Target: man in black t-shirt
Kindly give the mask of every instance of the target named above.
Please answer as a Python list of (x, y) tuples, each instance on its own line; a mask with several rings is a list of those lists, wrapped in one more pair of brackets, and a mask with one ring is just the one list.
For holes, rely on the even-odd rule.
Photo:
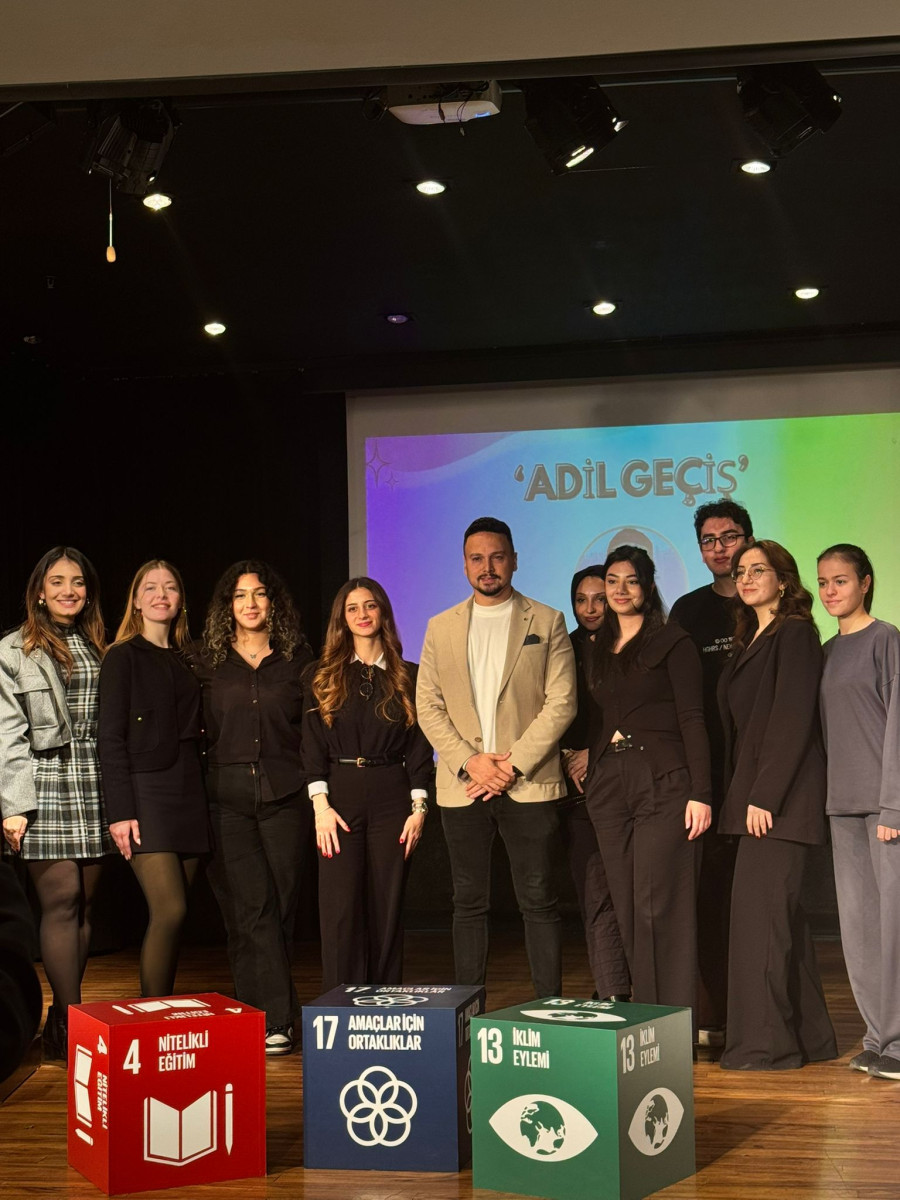
[(670, 619), (676, 621), (691, 637), (700, 653), (703, 670), (704, 709), (711, 750), (713, 823), (705, 838), (698, 895), (698, 927), (700, 978), (700, 1006), (698, 1018), (702, 1041), (720, 1043), (726, 1012), (729, 904), (735, 852), (733, 842), (716, 834), (717, 815), (724, 797), (724, 737), (716, 696), (718, 680), (731, 647), (734, 625), (730, 602), (736, 590), (731, 574), (733, 553), (753, 542), (752, 520), (745, 508), (729, 499), (702, 505), (693, 516), (701, 557), (713, 576), (713, 582), (679, 598), (671, 608)]

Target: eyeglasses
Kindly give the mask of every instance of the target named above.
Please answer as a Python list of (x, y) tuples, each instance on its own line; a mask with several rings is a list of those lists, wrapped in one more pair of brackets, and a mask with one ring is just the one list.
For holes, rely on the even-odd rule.
[(746, 537), (744, 533), (734, 530), (728, 531), (719, 536), (705, 535), (699, 539), (699, 543), (702, 549), (713, 549), (717, 542), (721, 544), (723, 548), (731, 548), (735, 546), (739, 540)]
[(764, 573), (776, 570), (773, 568), (757, 564), (746, 568), (738, 567), (732, 574), (732, 579), (736, 582), (740, 582), (746, 579), (751, 580), (759, 580)]

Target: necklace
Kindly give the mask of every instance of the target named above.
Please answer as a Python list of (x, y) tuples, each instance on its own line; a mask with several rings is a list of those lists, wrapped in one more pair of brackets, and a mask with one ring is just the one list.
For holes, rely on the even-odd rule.
[(375, 667), (372, 665), (362, 665), (361, 671), (362, 679), (359, 690), (359, 694), (367, 701), (371, 699), (374, 693), (374, 675)]
[(247, 655), (246, 657), (255, 662), (259, 655), (259, 654), (267, 652), (270, 648), (268, 641), (266, 645), (263, 649), (253, 653), (249, 652), (249, 650), (245, 651), (239, 649), (239, 653)]

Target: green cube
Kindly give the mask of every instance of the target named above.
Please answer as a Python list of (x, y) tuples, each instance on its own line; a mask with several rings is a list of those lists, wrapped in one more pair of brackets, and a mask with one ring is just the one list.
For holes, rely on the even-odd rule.
[(695, 1173), (691, 1010), (684, 1008), (550, 998), (527, 1003), (473, 1018), (471, 1047), (474, 1186), (558, 1200), (637, 1200)]

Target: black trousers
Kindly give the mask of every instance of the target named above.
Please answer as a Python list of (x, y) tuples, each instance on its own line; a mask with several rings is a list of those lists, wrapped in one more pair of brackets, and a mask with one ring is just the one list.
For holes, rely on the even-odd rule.
[(523, 919), (527, 952), (535, 994), (540, 997), (561, 995), (561, 929), (552, 851), (558, 832), (557, 802), (520, 803), (504, 793), (484, 801), (480, 797), (467, 806), (441, 808), (443, 828), (450, 858), (454, 892), (453, 935), (456, 983), (481, 986), (485, 981), (489, 938), (491, 856), (495, 835), (499, 832), (507, 851), (516, 898)]
[(584, 799), (568, 799), (559, 803), (560, 826), (584, 927), (589, 964), (597, 995), (602, 998), (612, 995), (631, 995), (631, 982), (627, 962), (602, 856)]
[(620, 753), (607, 752), (596, 759), (588, 777), (587, 806), (597, 837), (632, 978), (633, 998), (637, 1002), (695, 1008), (697, 967), (696, 894), (700, 857), (699, 841), (688, 841), (684, 814), (690, 795), (689, 771), (682, 769), (654, 777), (645, 753), (636, 747)]
[(698, 895), (698, 946), (699, 980), (698, 1022), (701, 1029), (720, 1028), (726, 1024), (729, 932), (731, 897), (735, 863), (739, 839), (715, 832), (716, 818), (714, 814), (712, 827), (703, 835)]
[(312, 817), (309, 799), (299, 791), (277, 801), (261, 801), (258, 768), (244, 764), (211, 769), (207, 778), (211, 821), (215, 846), (207, 874), (226, 926), (228, 956), (237, 999), (265, 1010), (267, 1028), (291, 1024), (301, 1009), (291, 977), (291, 949), (299, 888), (309, 846)]
[(746, 835), (739, 839), (732, 894), (726, 1044), (720, 1064), (725, 1069), (787, 1069), (800, 1067), (806, 1062), (837, 1058), (836, 1044), (819, 977), (809, 923), (800, 901), (803, 877), (809, 846), (779, 839)]
[(403, 939), (402, 909), (409, 864), (399, 840), (410, 809), (410, 783), (403, 765), (358, 768), (354, 765), (333, 764), (329, 780), (329, 802), (351, 828), (350, 834), (338, 829), (340, 852), (329, 859), (319, 857), (319, 902), (324, 992), (343, 984), (399, 984), (402, 980)]

